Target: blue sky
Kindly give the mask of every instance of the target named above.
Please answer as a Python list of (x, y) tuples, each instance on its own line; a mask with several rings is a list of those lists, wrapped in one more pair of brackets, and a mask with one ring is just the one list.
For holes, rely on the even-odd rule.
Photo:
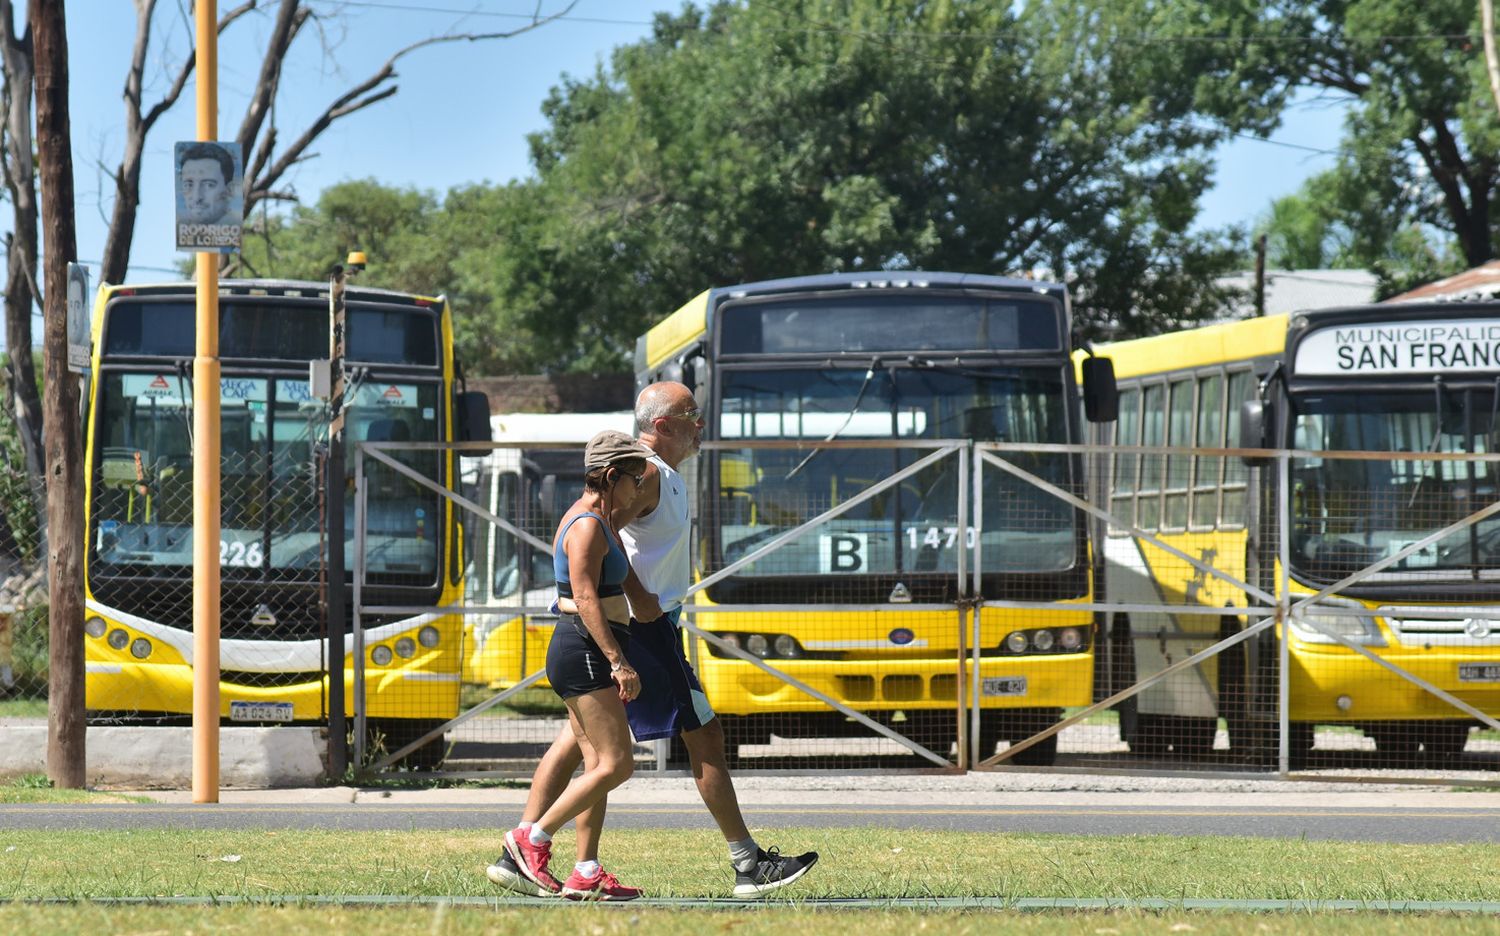
[[(310, 204), (324, 187), (345, 179), (371, 177), (388, 184), (416, 186), (442, 192), (454, 185), (485, 180), (500, 182), (529, 174), (525, 134), (543, 127), (540, 104), (562, 74), (588, 75), (615, 47), (646, 35), (653, 10), (677, 8), (676, 0), (580, 0), (567, 18), (509, 40), (439, 45), (418, 51), (399, 63), (399, 94), (334, 124), (312, 148), (319, 156), (297, 167), (282, 185)], [(534, 0), (372, 0), (344, 5), (344, 17), (327, 33), (327, 55), (314, 35), (302, 35), (286, 68), (276, 118), (282, 139), (294, 137), (332, 99), (379, 68), (392, 52), (418, 38), (445, 32), (487, 32), (514, 29), (537, 7)], [(122, 90), (134, 27), (132, 4), (95, 0), (69, 8), (72, 125), (80, 259), (96, 264), (103, 252), (111, 189), (98, 165), (116, 166), (123, 140)], [(1221, 152), (1216, 187), (1206, 198), (1201, 223), (1207, 227), (1249, 222), (1276, 197), (1294, 191), (1306, 176), (1332, 165), (1332, 156), (1303, 149), (1331, 150), (1338, 144), (1340, 111), (1307, 102), (1292, 111), (1272, 143), (1241, 139)], [(171, 269), (182, 256), (173, 247), (172, 145), (196, 137), (192, 84), (148, 137), (130, 282), (176, 278)], [(233, 25), (220, 44), (220, 138), (232, 137), (239, 125), (276, 4)], [(193, 36), (185, 2), (162, 0), (146, 80), (146, 107), (160, 99)], [(313, 8), (330, 13), (341, 5), (331, 0), (314, 0)], [(542, 0), (543, 11), (561, 9), (562, 0)], [(236, 0), (218, 0), (221, 12)]]

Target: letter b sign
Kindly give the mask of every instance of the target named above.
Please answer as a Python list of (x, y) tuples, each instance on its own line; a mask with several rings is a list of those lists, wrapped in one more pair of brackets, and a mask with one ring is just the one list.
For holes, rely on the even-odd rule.
[(865, 558), (868, 544), (868, 535), (861, 533), (836, 533), (822, 535), (820, 539), (819, 560), (819, 571), (824, 574), (844, 574), (859, 573), (867, 571)]

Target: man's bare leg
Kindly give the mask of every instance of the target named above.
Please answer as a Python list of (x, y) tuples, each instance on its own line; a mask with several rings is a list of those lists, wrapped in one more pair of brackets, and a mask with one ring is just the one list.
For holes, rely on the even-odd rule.
[(557, 737), (539, 762), (533, 777), (522, 819), (522, 823), (533, 823), (540, 818), (564, 790), (583, 759), (579, 744), (569, 724), (565, 722), (561, 727)]
[(681, 735), (688, 753), (691, 767), (700, 796), (728, 842), (738, 842), (751, 837), (742, 815), (727, 764), (724, 733), (718, 718), (714, 718), (702, 727), (691, 731), (684, 731)]

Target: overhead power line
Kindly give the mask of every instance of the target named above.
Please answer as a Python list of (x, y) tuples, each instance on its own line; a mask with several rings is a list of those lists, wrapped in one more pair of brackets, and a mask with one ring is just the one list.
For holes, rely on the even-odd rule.
[[(544, 17), (531, 13), (506, 12), (479, 8), (440, 7), (376, 0), (309, 0), (309, 2), (344, 8), (353, 8), (525, 21), (535, 21)], [(1166, 36), (1142, 34), (1121, 37), (1121, 41), (1138, 44), (1186, 44), (1219, 43), (1227, 45), (1317, 43), (1327, 41), (1323, 36), (1243, 35)], [(828, 33), (855, 38), (913, 38), (943, 40), (992, 40), (1006, 38), (1008, 34), (998, 33), (936, 31), (895, 31), (849, 30), (825, 23), (800, 27), (788, 26), (778, 28), (782, 32)], [(1480, 35), (1459, 34), (1397, 34), (1366, 36), (1344, 36), (1343, 41), (1353, 44), (1419, 42), (1481, 42)], [(644, 27), (653, 25), (652, 21), (608, 18), (567, 14), (553, 17), (553, 21), (605, 25)]]

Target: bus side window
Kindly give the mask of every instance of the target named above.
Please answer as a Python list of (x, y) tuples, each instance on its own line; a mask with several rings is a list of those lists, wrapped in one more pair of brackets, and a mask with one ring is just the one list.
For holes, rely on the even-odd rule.
[[(1223, 425), (1223, 375), (1217, 373), (1199, 378), (1196, 441), (1197, 448), (1220, 448), (1224, 446)], [(1192, 526), (1196, 529), (1211, 529), (1216, 525), (1219, 508), (1219, 493), (1223, 458), (1203, 455), (1197, 459), (1192, 506)]]
[[(1188, 526), (1188, 495), (1192, 482), (1193, 458), (1183, 455), (1171, 455), (1167, 457), (1162, 527), (1181, 531)], [(1173, 380), (1169, 385), (1167, 445), (1176, 448), (1192, 447), (1193, 442), (1194, 396), (1194, 381), (1190, 378)]]
[[(1159, 528), (1161, 521), (1161, 487), (1165, 460), (1162, 454), (1142, 454), (1138, 491), (1137, 525), (1149, 532)], [(1166, 387), (1164, 383), (1146, 385), (1143, 393), (1141, 445), (1147, 447), (1163, 447), (1166, 441)]]
[[(1240, 528), (1244, 526), (1249, 468), (1240, 457), (1228, 458), (1223, 468), (1222, 504), (1220, 510), (1220, 528)], [(1226, 396), (1226, 437), (1230, 445), (1239, 446), (1241, 404), (1250, 399), (1256, 391), (1252, 371), (1245, 370), (1229, 373)]]
[[(1111, 513), (1118, 521), (1111, 525), (1120, 530), (1135, 523), (1135, 495), (1140, 456), (1136, 454), (1117, 454), (1115, 458)], [(1121, 446), (1139, 445), (1140, 433), (1140, 389), (1132, 387), (1121, 391), (1119, 403), (1119, 413), (1115, 428), (1114, 444)]]

